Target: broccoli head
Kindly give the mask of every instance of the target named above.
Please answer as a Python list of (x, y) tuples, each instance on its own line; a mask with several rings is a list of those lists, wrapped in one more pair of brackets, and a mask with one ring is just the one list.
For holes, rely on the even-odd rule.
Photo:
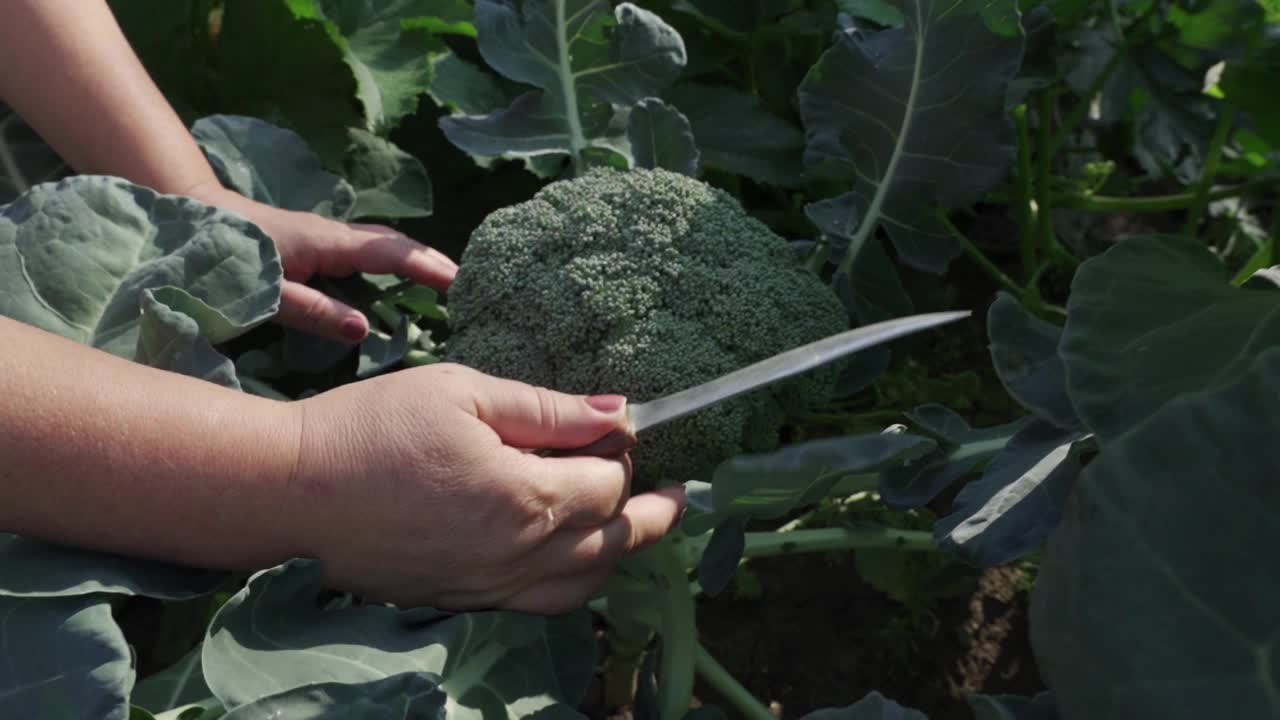
[[(622, 393), (634, 401), (648, 400), (695, 385), (769, 356), (846, 328), (848, 315), (830, 288), (798, 261), (786, 242), (744, 211), (733, 197), (692, 178), (661, 170), (595, 170), (580, 178), (549, 184), (529, 201), (491, 213), (470, 238), (448, 297), (454, 333), (446, 344), (445, 358), (492, 374), (573, 393)], [(632, 454), (637, 476), (647, 482), (685, 480), (701, 475), (732, 455), (775, 448), (786, 413), (822, 402), (830, 396), (838, 372), (829, 366), (751, 393), (646, 432)]]

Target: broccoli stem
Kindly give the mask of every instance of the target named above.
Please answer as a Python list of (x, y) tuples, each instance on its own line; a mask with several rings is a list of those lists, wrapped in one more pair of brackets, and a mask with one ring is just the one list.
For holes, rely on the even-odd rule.
[(740, 683), (700, 644), (696, 648), (696, 671), (731, 704), (747, 720), (777, 720), (770, 710), (763, 705)]
[(746, 534), (746, 543), (743, 558), (766, 557), (800, 553), (840, 551), (863, 549), (895, 549), (907, 551), (937, 551), (937, 545), (931, 532), (877, 527), (800, 529), (784, 532), (751, 532)]
[(662, 587), (660, 598), (662, 647), (658, 677), (657, 702), (660, 720), (681, 720), (689, 709), (693, 691), (697, 642), (697, 633), (694, 598), (689, 589), (688, 576), (683, 550), (677, 546), (683, 541), (669, 535), (648, 551), (655, 573)]

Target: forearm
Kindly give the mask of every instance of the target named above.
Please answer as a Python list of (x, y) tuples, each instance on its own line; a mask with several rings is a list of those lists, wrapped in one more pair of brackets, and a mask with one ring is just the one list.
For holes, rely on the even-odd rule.
[(116, 175), (165, 193), (191, 194), (218, 186), (216, 178), (192, 137), (148, 75), (122, 33), (105, 0), (7, 0), (1, 4), (5, 14), (0, 33), (0, 100), (12, 106), (78, 173)]
[(300, 428), (293, 405), (241, 394), (203, 381), (142, 366), (0, 317), (0, 525), (0, 529), (56, 542), (207, 567), (246, 569), (265, 566), (304, 553), (290, 529), (290, 481), (296, 462)]

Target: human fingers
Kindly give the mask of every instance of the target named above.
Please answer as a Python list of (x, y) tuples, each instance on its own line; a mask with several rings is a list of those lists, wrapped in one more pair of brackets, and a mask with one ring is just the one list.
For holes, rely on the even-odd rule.
[(595, 528), (607, 523), (621, 512), (630, 494), (632, 466), (629, 457), (603, 458), (588, 456), (568, 458), (545, 458), (523, 452), (507, 461), (517, 463), (515, 473), (535, 487), (537, 505), (545, 514), (545, 521), (537, 525), (547, 535), (562, 529)]
[(498, 434), (504, 443), (523, 448), (575, 448), (585, 446), (615, 430), (626, 431), (625, 398), (617, 395), (587, 396), (571, 395), (514, 381), (479, 374), (470, 387), (468, 398), (474, 415)]
[(524, 562), (532, 577), (578, 577), (611, 568), (626, 555), (653, 545), (670, 532), (678, 523), (687, 502), (682, 486), (675, 486), (629, 498), (618, 515), (602, 525), (593, 528), (561, 529), (528, 556)]
[(447, 256), (431, 247), (421, 244), (404, 234), (387, 227), (376, 225), (351, 224), (352, 235), (350, 242), (340, 245), (339, 252), (346, 254), (343, 264), (353, 271), (375, 273), (394, 273), (442, 291), (448, 288), (458, 271), (458, 265)]
[(276, 319), (283, 325), (341, 342), (352, 344), (361, 342), (369, 333), (369, 323), (365, 316), (353, 308), (299, 282), (285, 281), (282, 286), (280, 306)]

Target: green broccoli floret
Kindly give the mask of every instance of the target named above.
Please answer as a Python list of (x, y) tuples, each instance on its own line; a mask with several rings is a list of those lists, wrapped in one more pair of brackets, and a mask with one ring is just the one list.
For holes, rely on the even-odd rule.
[[(573, 393), (623, 393), (634, 401), (644, 401), (692, 386), (782, 351), (847, 328), (847, 312), (827, 285), (797, 262), (786, 242), (745, 212), (732, 196), (686, 176), (660, 170), (595, 170), (578, 179), (552, 183), (527, 202), (493, 212), (472, 235), (448, 297), (454, 331), (446, 346), (445, 358), (492, 374)], [(786, 413), (829, 400), (838, 371), (828, 366), (645, 432), (632, 454), (637, 476), (648, 482), (686, 480), (701, 475), (733, 454), (774, 448)]]

